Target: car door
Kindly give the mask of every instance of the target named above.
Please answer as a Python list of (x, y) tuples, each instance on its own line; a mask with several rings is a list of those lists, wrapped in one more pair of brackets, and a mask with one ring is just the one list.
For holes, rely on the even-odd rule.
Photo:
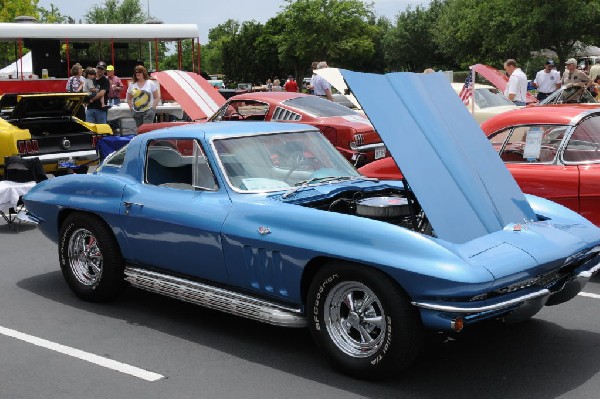
[(561, 125), (524, 125), (510, 128), (491, 138), (493, 144), (498, 148), (498, 141), (505, 138), (500, 148), (499, 154), (523, 192), (552, 200), (561, 204), (579, 213), (579, 171), (576, 165), (565, 165), (560, 162), (558, 155), (563, 143), (566, 134), (572, 127)]
[(600, 118), (597, 113), (581, 121), (576, 127), (568, 142), (563, 154), (563, 162), (572, 167), (577, 167), (580, 179), (579, 198), (580, 208), (579, 212), (595, 224), (600, 226)]
[(225, 282), (227, 274), (224, 267), (220, 233), (222, 225), (231, 207), (229, 198), (225, 192), (219, 188), (201, 147), (197, 141), (192, 139), (150, 141), (146, 151), (144, 183), (126, 187), (123, 196), (122, 212), (127, 216), (124, 230), (134, 262), (139, 265), (153, 267), (215, 281)]

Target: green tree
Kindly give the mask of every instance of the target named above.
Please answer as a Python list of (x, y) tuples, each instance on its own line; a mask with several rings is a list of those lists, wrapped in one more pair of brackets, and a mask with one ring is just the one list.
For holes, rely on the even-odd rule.
[(284, 25), (284, 29), (276, 38), (279, 56), (279, 60), (284, 63), (302, 65), (308, 70), (312, 61), (319, 60), (326, 60), (329, 64), (352, 69), (362, 64), (363, 60), (373, 58), (375, 51), (374, 36), (378, 33), (374, 22), (373, 5), (359, 0), (286, 0), (287, 4), (279, 15)]
[[(37, 19), (39, 15), (37, 4), (38, 4), (38, 0), (0, 0), (0, 22), (14, 22), (15, 17), (22, 16), (31, 16)], [(0, 42), (0, 68), (15, 61), (18, 57), (17, 47), (15, 43), (4, 42)]]
[(86, 23), (95, 24), (125, 24), (142, 23), (150, 18), (144, 12), (141, 5), (140, 0), (124, 0), (120, 2), (117, 0), (105, 0), (104, 5), (94, 5), (85, 15), (85, 19)]
[(257, 82), (260, 78), (260, 66), (257, 59), (255, 48), (255, 43), (262, 33), (263, 25), (255, 21), (247, 21), (242, 23), (238, 33), (232, 36), (222, 44), (223, 64), (223, 72), (227, 75), (228, 79), (237, 82)]
[(49, 10), (42, 7), (39, 7), (38, 9), (40, 17), (40, 22), (45, 23), (74, 23), (74, 20), (68, 16), (61, 14), (59, 10), (55, 5), (51, 3)]
[(225, 22), (209, 30), (208, 38), (209, 40), (207, 44), (202, 45), (201, 54), (201, 68), (202, 70), (212, 74), (219, 73), (224, 73), (223, 47), (232, 37), (238, 33), (240, 28), (240, 22), (230, 19)]
[(440, 15), (443, 3), (439, 0), (433, 0), (428, 7), (417, 6), (414, 10), (409, 7), (403, 12), (397, 15), (395, 26), (389, 30), (384, 40), (384, 46), (387, 65), (391, 70), (421, 72), (427, 68), (434, 68), (438, 69), (451, 67), (454, 63), (440, 51), (438, 46), (434, 39), (433, 30)]
[(526, 2), (519, 0), (446, 0), (442, 8), (436, 27), (433, 31), (434, 39), (443, 53), (465, 67), (474, 63), (484, 63), (499, 66), (508, 58), (514, 58), (522, 61), (531, 58), (531, 50), (550, 49), (556, 52), (561, 62), (574, 52), (577, 42), (588, 43), (599, 36), (597, 26), (599, 4), (597, 0), (533, 0)]

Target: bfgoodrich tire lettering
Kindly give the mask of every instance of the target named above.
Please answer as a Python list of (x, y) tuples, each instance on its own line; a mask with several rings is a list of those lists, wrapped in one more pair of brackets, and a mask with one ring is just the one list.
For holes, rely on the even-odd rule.
[(379, 271), (358, 265), (342, 262), (332, 262), (321, 269), (314, 278), (309, 289), (307, 306), (311, 333), (317, 345), (334, 365), (343, 372), (359, 378), (372, 379), (383, 378), (403, 369), (414, 360), (420, 350), (422, 343), (422, 325), (416, 309), (410, 305), (409, 299), (405, 292), (387, 276)]
[(71, 290), (79, 297), (85, 300), (97, 302), (113, 299), (121, 292), (125, 285), (123, 272), (124, 264), (118, 245), (113, 234), (106, 224), (99, 218), (93, 215), (82, 213), (73, 213), (67, 217), (60, 230), (59, 247), (59, 260), (62, 273)]

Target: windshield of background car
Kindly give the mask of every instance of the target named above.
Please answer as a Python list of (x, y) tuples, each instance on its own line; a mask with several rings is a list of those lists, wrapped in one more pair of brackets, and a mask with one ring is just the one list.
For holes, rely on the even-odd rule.
[(510, 106), (514, 105), (511, 101), (506, 98), (500, 93), (498, 89), (494, 88), (482, 88), (474, 90), (475, 102), (480, 109), (499, 106)]
[(210, 120), (212, 121), (231, 120), (265, 120), (267, 114), (269, 110), (269, 104), (252, 100), (235, 100), (227, 103), (216, 112)]
[(344, 106), (317, 96), (303, 96), (284, 101), (282, 104), (307, 113), (308, 114), (318, 117), (330, 117), (337, 116), (360, 115), (355, 111)]
[(557, 90), (545, 99), (538, 104), (539, 105), (555, 104), (570, 103), (595, 103), (597, 102), (592, 95), (587, 89), (579, 87), (571, 87), (569, 88), (562, 88)]
[(286, 190), (314, 178), (317, 185), (319, 178), (339, 177), (344, 178), (360, 178), (361, 176), (354, 168), (324, 137), (319, 131), (283, 133), (231, 138), (215, 139), (213, 143), (221, 168), (230, 186), (237, 191), (246, 192), (258, 192)]
[(563, 155), (563, 160), (566, 162), (596, 162), (600, 161), (600, 117), (594, 116), (586, 119), (579, 124), (571, 136)]
[[(561, 143), (569, 126), (559, 125), (527, 125), (507, 129), (502, 131), (490, 138), (495, 148), (500, 150), (500, 157), (505, 162), (548, 163), (554, 161)], [(504, 139), (504, 145), (499, 147), (499, 143)]]

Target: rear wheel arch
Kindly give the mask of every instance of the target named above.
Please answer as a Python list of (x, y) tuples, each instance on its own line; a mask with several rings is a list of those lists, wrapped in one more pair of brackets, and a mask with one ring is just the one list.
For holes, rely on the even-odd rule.
[(306, 304), (309, 287), (318, 271), (322, 268), (335, 263), (342, 263), (366, 269), (378, 273), (390, 280), (390, 282), (394, 284), (401, 290), (408, 294), (406, 289), (387, 272), (369, 265), (363, 263), (331, 257), (316, 257), (309, 261), (304, 268), (301, 280), (300, 290), (302, 303)]

